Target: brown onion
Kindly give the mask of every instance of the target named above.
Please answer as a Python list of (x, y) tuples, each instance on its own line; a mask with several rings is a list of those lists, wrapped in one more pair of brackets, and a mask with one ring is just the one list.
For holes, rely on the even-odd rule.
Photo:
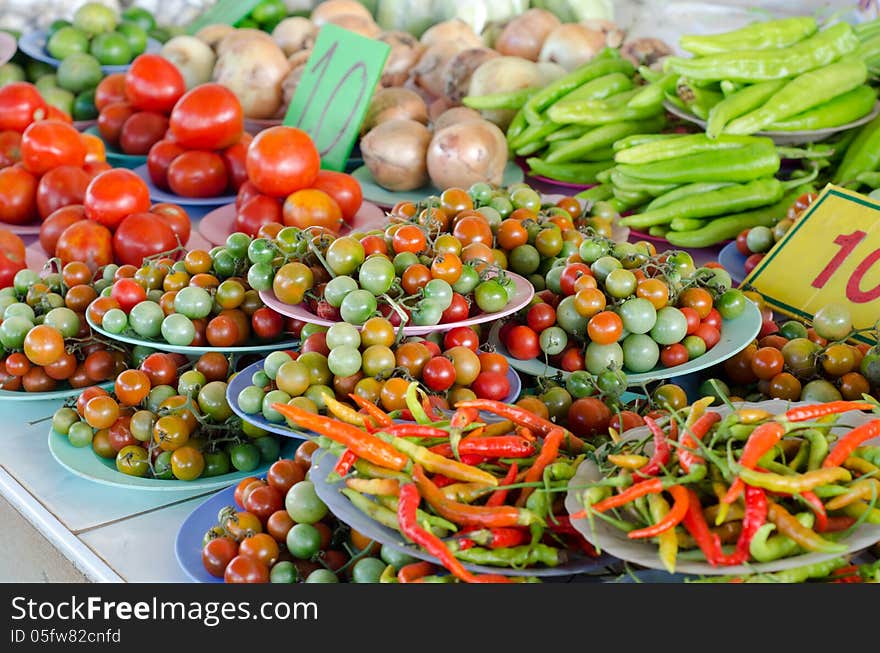
[(550, 12), (543, 9), (533, 8), (508, 22), (495, 41), (494, 47), (501, 54), (521, 57), (533, 61), (537, 61), (544, 42), (548, 35), (561, 24), (558, 18)]
[(431, 141), (431, 131), (421, 123), (411, 120), (390, 120), (379, 125), (366, 134), (361, 140), (360, 147), (365, 163), (374, 179), (379, 185), (393, 191), (401, 191), (414, 190), (425, 185), (428, 180), (426, 161), (426, 154)]
[(474, 183), (483, 182), (495, 185), (501, 185), (508, 156), (507, 142), (504, 134), (496, 125), (484, 120), (469, 120), (462, 123), (450, 125), (436, 132), (431, 140), (427, 156), (428, 173), (432, 182), (437, 188), (444, 189), (453, 187), (468, 188)]

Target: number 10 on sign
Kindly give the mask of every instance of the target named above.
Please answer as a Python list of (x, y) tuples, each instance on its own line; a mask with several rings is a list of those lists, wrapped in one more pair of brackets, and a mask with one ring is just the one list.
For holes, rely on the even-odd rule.
[(809, 319), (823, 306), (832, 302), (849, 306), (855, 328), (871, 328), (880, 318), (880, 203), (865, 196), (830, 185), (744, 281), (743, 285), (761, 293), (773, 308), (787, 314)]
[(367, 38), (328, 23), (321, 30), (284, 120), (284, 124), (302, 129), (312, 137), (320, 154), (323, 168), (340, 171), (344, 169), (358, 135), (363, 120), (391, 47), (383, 42)]

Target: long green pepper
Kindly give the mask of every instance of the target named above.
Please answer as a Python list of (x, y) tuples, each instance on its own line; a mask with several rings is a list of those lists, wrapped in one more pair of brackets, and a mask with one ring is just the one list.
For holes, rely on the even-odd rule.
[(758, 144), (773, 147), (772, 141), (766, 138), (746, 136), (725, 136), (713, 139), (703, 134), (692, 134), (690, 135), (677, 135), (673, 138), (655, 139), (642, 142), (636, 142), (630, 147), (618, 152), (615, 156), (615, 161), (622, 164), (645, 164), (672, 159), (705, 152), (718, 152)]
[(733, 182), (699, 182), (676, 187), (668, 192), (655, 198), (645, 208), (646, 211), (652, 211), (666, 206), (674, 202), (693, 196), (697, 196), (730, 186), (734, 185)]
[(635, 122), (620, 122), (601, 126), (591, 130), (566, 147), (558, 149), (546, 157), (547, 163), (560, 163), (578, 160), (586, 153), (592, 151), (609, 147), (618, 140), (627, 136), (648, 131), (657, 131), (665, 125), (665, 117), (660, 116), (649, 119)]
[(765, 138), (766, 142), (758, 142), (742, 147), (732, 148), (721, 151), (704, 151), (678, 157), (673, 161), (662, 160), (640, 165), (619, 164), (618, 169), (629, 176), (650, 181), (681, 184), (700, 182), (747, 182), (776, 174), (780, 166), (780, 158), (771, 140)]
[(861, 128), (853, 141), (847, 149), (846, 153), (832, 180), (838, 184), (854, 181), (858, 175), (865, 172), (871, 172), (877, 170), (880, 165), (880, 115)]
[(711, 138), (716, 138), (723, 133), (727, 124), (733, 120), (748, 113), (761, 106), (786, 84), (786, 80), (772, 80), (750, 85), (728, 96), (713, 107), (709, 114), (705, 133)]
[(702, 56), (746, 50), (758, 50), (788, 47), (814, 34), (818, 28), (815, 18), (805, 16), (758, 22), (739, 29), (712, 35), (686, 35), (680, 38), (679, 44), (683, 50)]
[(813, 108), (767, 126), (768, 131), (810, 131), (841, 126), (855, 121), (869, 114), (875, 106), (877, 99), (876, 92), (870, 86), (862, 85)]

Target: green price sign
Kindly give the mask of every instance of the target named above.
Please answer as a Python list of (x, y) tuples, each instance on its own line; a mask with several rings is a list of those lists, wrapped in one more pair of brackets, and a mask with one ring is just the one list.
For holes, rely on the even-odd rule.
[(207, 25), (218, 24), (234, 25), (250, 14), (253, 9), (259, 4), (261, 0), (221, 0), (204, 12), (189, 25), (187, 29), (188, 34), (194, 34)]
[(344, 169), (358, 135), (364, 117), (390, 51), (388, 44), (361, 36), (332, 24), (326, 24), (320, 31), (313, 50), (284, 120), (283, 124), (303, 129), (312, 137), (320, 154), (323, 168), (340, 171)]

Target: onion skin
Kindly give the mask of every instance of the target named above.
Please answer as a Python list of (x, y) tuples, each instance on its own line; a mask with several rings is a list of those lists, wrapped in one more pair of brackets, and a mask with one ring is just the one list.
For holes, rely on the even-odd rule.
[(405, 191), (419, 189), (429, 181), (426, 163), (426, 154), (431, 141), (431, 132), (424, 124), (411, 120), (389, 120), (379, 125), (366, 134), (361, 140), (360, 146), (365, 163), (376, 182), (381, 186), (392, 191)]
[(578, 24), (571, 23), (561, 25), (548, 35), (544, 42), (538, 61), (556, 62), (567, 70), (571, 71), (593, 59), (605, 46), (605, 36), (602, 32), (590, 29)]
[(428, 172), (432, 182), (437, 188), (444, 189), (453, 187), (468, 188), (474, 183), (483, 182), (495, 185), (501, 185), (508, 155), (507, 144), (504, 134), (496, 125), (484, 120), (471, 120), (451, 125), (435, 133), (428, 150), (427, 161)]
[(401, 86), (406, 82), (412, 70), (418, 63), (425, 49), (416, 37), (404, 32), (385, 32), (377, 38), (391, 46), (391, 50), (384, 66), (380, 84), (386, 87)]
[(602, 32), (605, 36), (606, 40), (606, 46), (612, 48), (619, 48), (622, 44), (626, 36), (626, 32), (614, 22), (603, 19), (591, 19), (589, 20), (581, 21), (581, 25), (593, 30)]
[(381, 32), (381, 28), (370, 18), (366, 18), (362, 16), (353, 14), (344, 14), (331, 17), (328, 22), (368, 38), (377, 38)]
[(310, 15), (310, 19), (315, 25), (319, 27), (331, 21), (333, 17), (345, 15), (353, 15), (368, 19), (373, 20), (369, 10), (360, 3), (354, 0), (327, 0), (316, 5)]
[(537, 61), (544, 43), (548, 35), (561, 24), (558, 18), (548, 10), (533, 8), (509, 21), (495, 40), (494, 47), (502, 55), (516, 56), (533, 61)]
[(199, 30), (194, 36), (216, 50), (217, 46), (221, 40), (237, 30), (233, 26), (224, 24), (210, 24)]
[(451, 125), (464, 122), (470, 120), (479, 120), (483, 119), (479, 112), (467, 107), (462, 106), (450, 108), (444, 111), (432, 122), (432, 126), (435, 133)]
[(164, 44), (160, 52), (162, 56), (175, 64), (183, 76), (188, 90), (196, 86), (210, 81), (216, 60), (216, 55), (209, 45), (196, 37), (184, 35), (174, 37)]
[(621, 49), (621, 53), (622, 57), (628, 60), (636, 66), (645, 65), (654, 68), (658, 67), (663, 58), (674, 53), (672, 49), (666, 42), (659, 39), (651, 38), (639, 38), (625, 44)]
[[(477, 68), (471, 76), (467, 95), (481, 96), (492, 93), (513, 91), (533, 87), (540, 87), (547, 83), (541, 70), (540, 65), (523, 58), (507, 56), (502, 56), (487, 61)], [(513, 118), (516, 112), (511, 110), (495, 110), (481, 112), (483, 118), (505, 129)]]
[(428, 109), (423, 99), (414, 91), (400, 87), (394, 87), (378, 90), (373, 97), (364, 119), (361, 133), (366, 133), (381, 123), (396, 119), (414, 120), (423, 124), (428, 124)]
[(461, 19), (451, 19), (432, 26), (422, 34), (420, 41), (423, 45), (430, 48), (435, 45), (446, 42), (455, 41), (461, 42), (467, 48), (483, 47), (484, 44), (480, 36), (476, 34), (470, 26)]
[(466, 50), (469, 46), (461, 41), (444, 41), (429, 47), (423, 54), (418, 63), (411, 71), (411, 80), (430, 97), (436, 98), (444, 95), (446, 84), (445, 72), (447, 63), (461, 51)]
[(485, 62), (500, 56), (496, 51), (482, 47), (480, 48), (469, 48), (458, 53), (446, 63), (444, 74), (445, 81), (444, 86), (444, 95), (454, 104), (459, 104), (462, 98), (467, 95), (473, 73), (477, 68)]
[(288, 57), (300, 51), (311, 49), (316, 38), (318, 29), (311, 21), (303, 17), (295, 16), (282, 20), (273, 30), (271, 36), (276, 43)]
[(273, 118), (282, 104), (282, 83), (289, 72), (290, 66), (283, 52), (270, 37), (268, 40), (258, 39), (237, 42), (225, 49), (218, 59), (213, 72), (214, 81), (229, 87), (239, 98), (246, 118), (263, 119)]

